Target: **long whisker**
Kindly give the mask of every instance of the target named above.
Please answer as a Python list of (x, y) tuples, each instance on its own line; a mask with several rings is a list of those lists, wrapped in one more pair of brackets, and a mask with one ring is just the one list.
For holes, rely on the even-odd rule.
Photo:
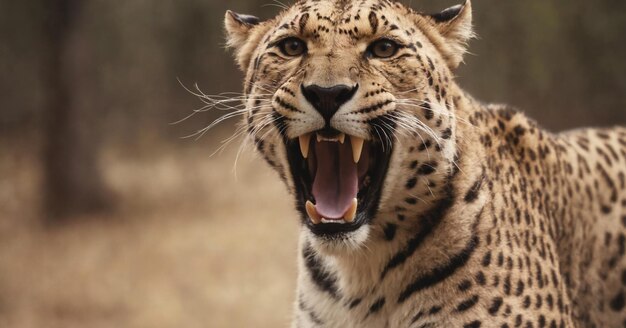
[[(210, 130), (219, 124), (227, 120), (243, 115), (247, 113), (251, 110), (257, 108), (255, 107), (251, 108), (246, 108), (231, 112), (224, 115), (216, 119), (207, 126), (201, 129), (190, 135), (183, 137), (185, 139), (194, 137), (198, 140), (206, 134)], [(255, 114), (251, 114), (252, 116), (257, 115), (263, 115), (266, 113), (259, 113)], [(262, 106), (257, 107), (262, 109)]]
[(438, 134), (416, 117), (410, 114), (398, 111), (389, 115), (402, 125), (408, 131), (412, 131), (419, 130), (424, 132), (428, 135), (439, 145), (442, 139)]
[[(455, 119), (457, 121), (466, 124), (470, 127), (474, 128), (475, 126), (468, 121), (459, 117), (455, 117), (451, 113), (446, 110), (441, 109), (442, 106), (436, 103), (416, 100), (414, 99), (397, 99), (396, 102), (400, 105), (405, 106), (414, 107), (426, 110), (430, 110), (435, 113), (442, 115), (446, 115), (450, 117), (454, 117)], [(428, 107), (424, 105), (427, 103)]]

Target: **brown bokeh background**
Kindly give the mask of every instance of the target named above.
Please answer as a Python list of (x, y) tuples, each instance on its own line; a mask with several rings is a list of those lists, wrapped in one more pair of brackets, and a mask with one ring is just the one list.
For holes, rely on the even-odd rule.
[[(236, 161), (239, 139), (220, 153), (210, 156), (234, 130), (233, 122), (226, 121), (202, 137), (184, 139), (227, 111), (207, 111), (173, 125), (203, 104), (181, 86), (197, 86), (208, 95), (240, 90), (241, 78), (224, 46), (222, 19), (226, 8), (267, 18), (280, 11), (280, 3), (269, 0), (153, 0), (113, 1), (97, 0), (0, 0), (0, 253), (0, 327), (287, 327), (294, 295), (296, 248), (298, 227), (290, 199), (275, 174), (248, 150)], [(465, 65), (457, 73), (460, 83), (481, 101), (510, 103), (520, 108), (553, 132), (583, 126), (625, 125), (626, 114), (626, 1), (474, 0), (475, 23), (479, 38), (473, 41)], [(451, 5), (456, 1), (414, 0), (410, 6), (430, 13)]]

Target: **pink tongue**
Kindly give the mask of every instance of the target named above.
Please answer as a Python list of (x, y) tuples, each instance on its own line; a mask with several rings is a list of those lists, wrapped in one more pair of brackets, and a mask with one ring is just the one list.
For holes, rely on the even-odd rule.
[(312, 192), (316, 202), (316, 209), (319, 215), (327, 219), (341, 219), (352, 203), (352, 200), (357, 197), (358, 187), (358, 179), (357, 166), (354, 162), (350, 142), (346, 142), (343, 144), (336, 142), (314, 142), (317, 161), (317, 169), (313, 183), (313, 187)]

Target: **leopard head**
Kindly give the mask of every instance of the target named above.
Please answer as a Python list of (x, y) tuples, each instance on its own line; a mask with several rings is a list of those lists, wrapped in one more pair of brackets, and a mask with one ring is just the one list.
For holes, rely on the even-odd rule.
[(431, 199), (440, 195), (440, 189), (453, 168), (456, 150), (455, 137), (456, 127), (454, 95), (450, 91), (454, 85), (452, 72), (462, 61), (467, 41), (472, 37), (470, 1), (434, 15), (422, 14), (393, 1), (304, 0), (283, 11), (273, 19), (262, 21), (255, 17), (226, 12), (225, 23), (229, 46), (235, 50), (236, 60), (245, 75), (244, 89), (246, 110), (244, 124), (249, 136), (262, 156), (279, 174), (295, 199), (304, 230), (318, 246), (358, 248), (376, 231), (382, 231), (387, 220), (405, 218), (424, 209)]

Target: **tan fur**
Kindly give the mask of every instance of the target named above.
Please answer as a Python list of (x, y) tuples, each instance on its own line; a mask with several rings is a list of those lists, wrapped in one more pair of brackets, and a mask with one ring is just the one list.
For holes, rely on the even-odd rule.
[(472, 13), (471, 2), (467, 1), (462, 7), (461, 12), (455, 18), (450, 21), (441, 23), (434, 22), (432, 18), (424, 18), (424, 16), (417, 16), (415, 23), (430, 39), (452, 69), (456, 68), (462, 63), (464, 54), (466, 53), (469, 40), (475, 37), (472, 26)]
[[(286, 145), (301, 135), (324, 127), (323, 119), (301, 94), (299, 85), (315, 83), (327, 87), (339, 84), (359, 84), (357, 95), (339, 109), (331, 121), (335, 129), (392, 147), (388, 172), (384, 180), (378, 212), (356, 231), (334, 240), (319, 238), (306, 227), (307, 217), (299, 203), (302, 216), (297, 297), (293, 327), (617, 327), (624, 323), (626, 268), (626, 129), (582, 130), (555, 135), (544, 131), (522, 114), (503, 106), (481, 104), (465, 93), (455, 82), (451, 71), (460, 64), (471, 36), (471, 3), (467, 1), (454, 17), (438, 20), (390, 1), (300, 1), (273, 19), (252, 26), (227, 13), (226, 28), (239, 65), (246, 74), (245, 89), (249, 111), (245, 119), (251, 139), (265, 160), (277, 171), (293, 195), (297, 196), (287, 159)], [(405, 45), (393, 59), (369, 58), (363, 55), (371, 41), (391, 36)], [(271, 45), (289, 35), (307, 41), (308, 54), (295, 58), (287, 58)], [(371, 122), (386, 118), (395, 126), (378, 128)]]

